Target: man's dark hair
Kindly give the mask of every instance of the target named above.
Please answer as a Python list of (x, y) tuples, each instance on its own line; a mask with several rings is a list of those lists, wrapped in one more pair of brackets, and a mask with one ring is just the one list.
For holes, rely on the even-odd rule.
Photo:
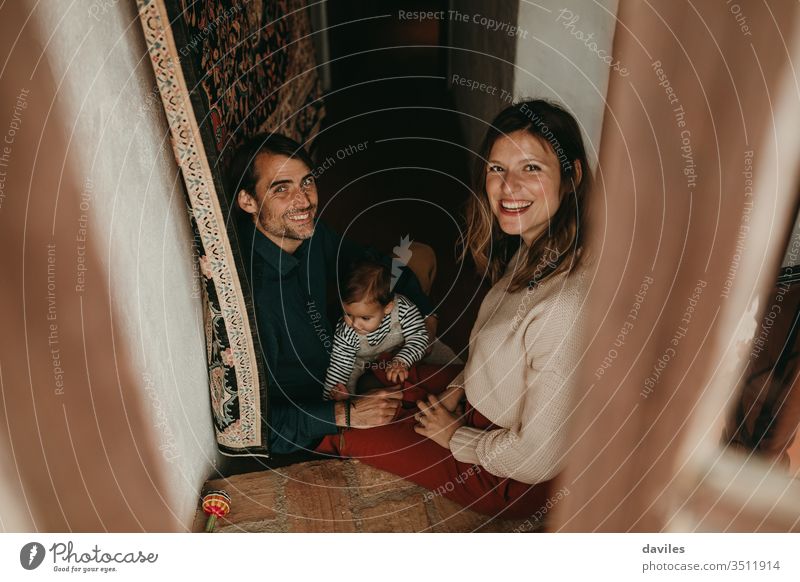
[(284, 135), (275, 133), (263, 133), (248, 139), (238, 148), (230, 165), (228, 175), (230, 194), (234, 200), (240, 190), (244, 190), (255, 197), (255, 186), (258, 180), (255, 168), (255, 161), (259, 154), (279, 155), (301, 160), (311, 169), (314, 165), (307, 151), (296, 141)]
[(369, 256), (363, 256), (351, 263), (349, 271), (345, 276), (340, 287), (340, 301), (345, 304), (357, 302), (376, 302), (385, 307), (392, 300), (394, 295), (391, 289), (391, 274), (388, 266)]

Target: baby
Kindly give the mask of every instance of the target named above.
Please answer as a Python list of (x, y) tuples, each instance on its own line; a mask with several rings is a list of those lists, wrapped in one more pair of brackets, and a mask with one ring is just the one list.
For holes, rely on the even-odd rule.
[(425, 356), (429, 339), (422, 315), (414, 304), (403, 295), (392, 293), (390, 286), (390, 271), (388, 267), (371, 259), (363, 259), (354, 264), (340, 291), (340, 297), (344, 313), (336, 328), (330, 364), (327, 373), (324, 391), (325, 399), (345, 400), (355, 393), (356, 383), (365, 370), (382, 354), (401, 348), (386, 364), (386, 377), (389, 382), (402, 383), (408, 377), (409, 369)]

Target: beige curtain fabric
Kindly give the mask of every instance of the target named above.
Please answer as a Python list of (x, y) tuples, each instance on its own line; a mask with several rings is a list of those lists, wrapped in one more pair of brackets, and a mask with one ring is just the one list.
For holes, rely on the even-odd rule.
[[(798, 4), (790, 0), (760, 4), (712, 2), (646, 2), (623, 0), (619, 8), (613, 55), (631, 72), (626, 78), (612, 72), (591, 219), (591, 246), (598, 270), (587, 303), (591, 310), (578, 407), (574, 420), (574, 443), (561, 484), (570, 493), (555, 506), (555, 531), (657, 531), (665, 529), (694, 529), (694, 525), (674, 521), (677, 510), (701, 478), (685, 489), (681, 475), (690, 458), (717, 459), (725, 421), (750, 352), (752, 336), (769, 301), (796, 203), (798, 103), (796, 79), (787, 62), (795, 40)], [(705, 499), (702, 511), (710, 509), (719, 499)]]
[[(67, 120), (62, 118), (56, 98), (56, 85), (41, 51), (47, 37), (38, 33), (26, 2), (5, 4), (0, 21), (0, 54), (11, 55), (2, 72), (0, 103), (7, 140), (0, 147), (3, 195), (0, 207), (0, 245), (3, 250), (3, 276), (0, 288), (0, 391), (1, 446), (9, 451), (3, 472), (19, 493), (17, 498), (2, 501), (15, 504), (19, 514), (29, 515), (31, 531), (171, 531), (178, 527), (167, 501), (159, 454), (155, 447), (136, 373), (119, 353), (127, 353), (110, 300), (99, 250), (90, 236), (84, 247), (75, 242), (81, 214), (82, 179), (73, 153), (68, 150)], [(75, 270), (80, 261), (91, 275), (77, 294)]]
[(728, 420), (726, 439), (732, 446), (740, 447), (745, 454), (754, 452), (779, 464), (785, 469), (790, 469), (789, 450), (795, 439), (800, 419), (800, 371), (798, 367), (800, 352), (798, 341), (800, 306), (800, 284), (779, 283), (770, 293), (770, 297), (778, 298), (777, 307), (769, 310), (762, 320), (756, 335), (742, 392)]

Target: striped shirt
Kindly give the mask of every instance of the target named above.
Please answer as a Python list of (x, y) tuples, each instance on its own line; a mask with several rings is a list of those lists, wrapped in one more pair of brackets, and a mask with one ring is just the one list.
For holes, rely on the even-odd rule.
[[(404, 344), (394, 357), (410, 368), (424, 357), (428, 346), (428, 333), (422, 316), (415, 304), (401, 294), (395, 294), (395, 307), (404, 340)], [(360, 349), (360, 335), (351, 327), (345, 323), (344, 318), (340, 318), (336, 328), (330, 363), (327, 373), (324, 392), (326, 396), (337, 383), (347, 384), (353, 372)], [(365, 336), (369, 346), (375, 346), (382, 342), (391, 331), (391, 313), (384, 315), (377, 329)]]

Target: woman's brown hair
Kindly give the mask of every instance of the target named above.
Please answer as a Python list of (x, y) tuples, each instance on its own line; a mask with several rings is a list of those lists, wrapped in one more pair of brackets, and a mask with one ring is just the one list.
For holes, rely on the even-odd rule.
[[(514, 104), (501, 111), (492, 122), (483, 140), (474, 164), (473, 181), (473, 195), (466, 205), (466, 229), (462, 260), (469, 252), (479, 272), (485, 273), (493, 284), (502, 277), (511, 259), (522, 243), (520, 235), (507, 235), (501, 230), (491, 209), (485, 187), (487, 161), (493, 146), (499, 138), (520, 130), (528, 131), (554, 153), (559, 162), (561, 184), (570, 186), (566, 192), (560, 193), (560, 206), (550, 220), (547, 230), (534, 241), (528, 250), (526, 259), (513, 276), (508, 291), (513, 292), (528, 286), (532, 287), (560, 272), (572, 272), (578, 265), (583, 255), (585, 200), (592, 183), (590, 170), (579, 126), (573, 117), (561, 107), (543, 100), (532, 100)], [(581, 171), (580, 182), (576, 184), (576, 160), (580, 163)]]

